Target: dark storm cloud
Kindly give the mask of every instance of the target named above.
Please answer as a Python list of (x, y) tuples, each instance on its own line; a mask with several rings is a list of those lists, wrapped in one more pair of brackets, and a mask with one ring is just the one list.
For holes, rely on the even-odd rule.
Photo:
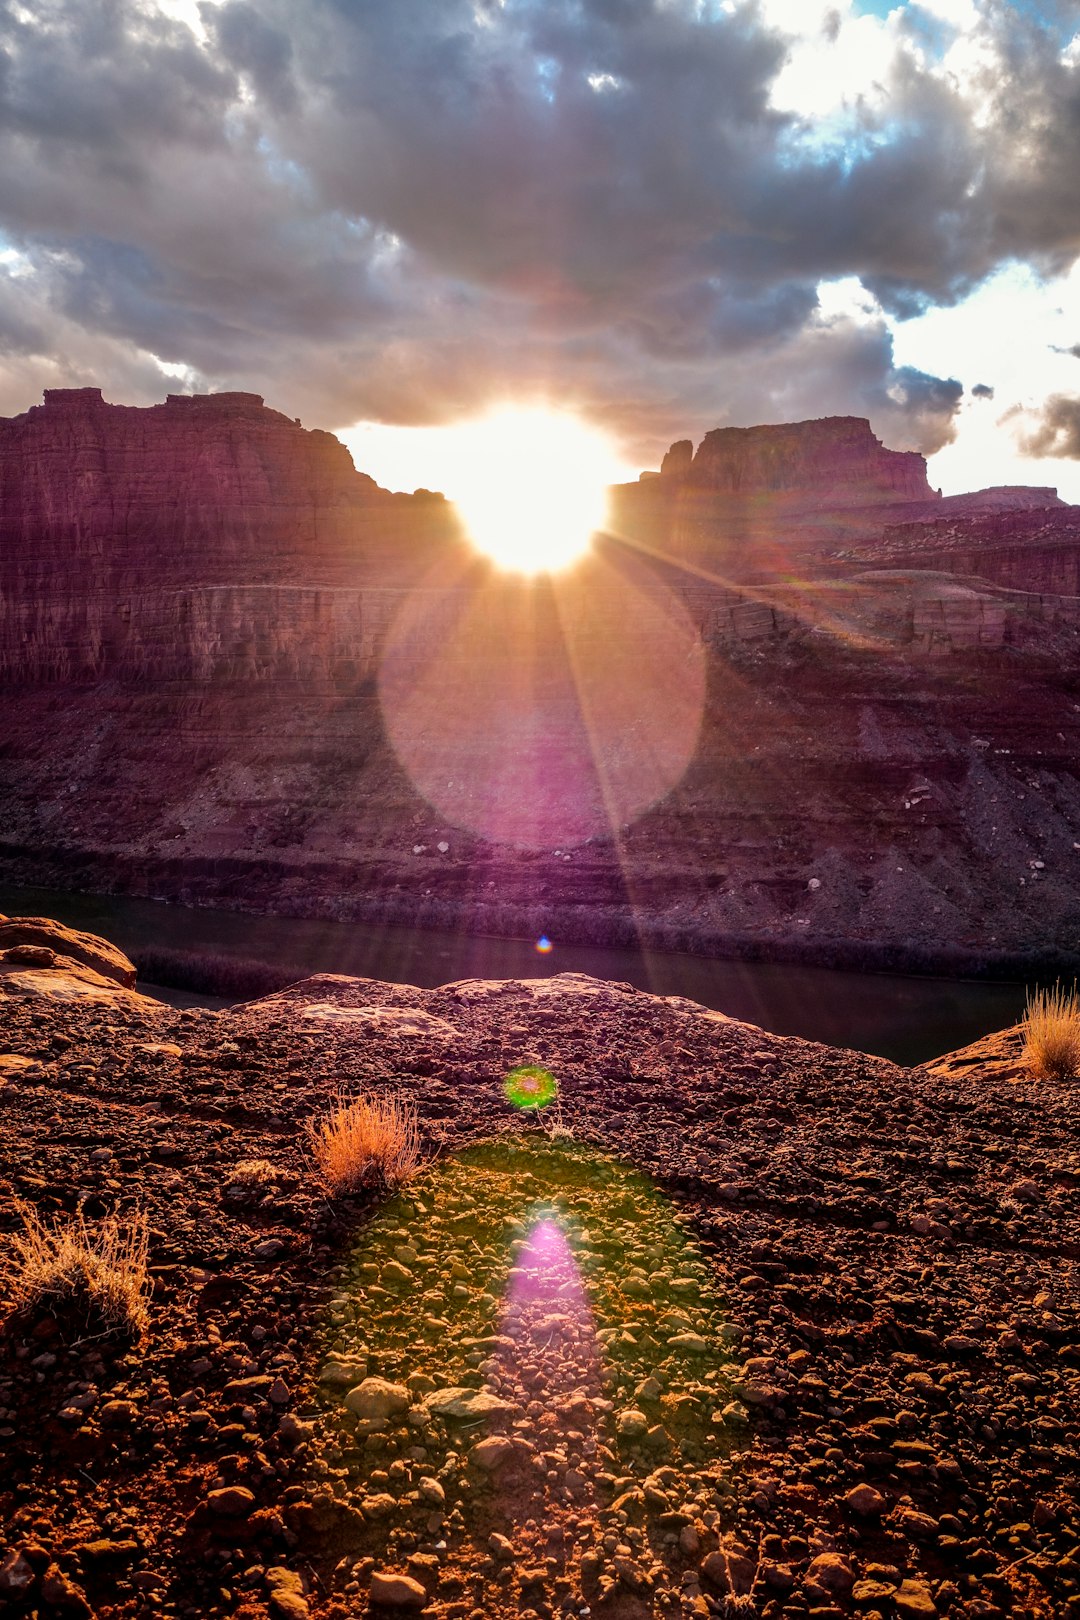
[(1028, 454), (1038, 457), (1080, 459), (1080, 398), (1053, 394), (1045, 402), (1035, 429), (1022, 438), (1023, 447)]
[(991, 386), (981, 383), (973, 385), (971, 391), (973, 398), (989, 400), (993, 399), (995, 395), (995, 389)]
[[(771, 107), (769, 93), (789, 48), (749, 3), (728, 11), (687, 0), (446, 0), (238, 0), (201, 5), (205, 42), (143, 0), (0, 0), (0, 291), (0, 353), (22, 357), (0, 369), (0, 411), (24, 408), (41, 387), (94, 366), (107, 390), (154, 398), (167, 386), (152, 357), (183, 366), (202, 385), (251, 387), (315, 422), (439, 420), (511, 392), (555, 392), (628, 435), (637, 453), (718, 423), (857, 411), (893, 443), (932, 450), (950, 437), (961, 385), (895, 367), (886, 326), (820, 317), (816, 288), (820, 279), (858, 274), (888, 310), (906, 312), (958, 298), (1004, 258), (1019, 255), (1050, 269), (1080, 252), (1080, 81), (1050, 33), (1010, 8), (985, 0), (987, 59), (978, 119), (955, 83), (899, 45), (881, 98), (860, 107), (842, 131), (813, 127)], [(18, 255), (18, 282), (4, 275), (4, 245)]]

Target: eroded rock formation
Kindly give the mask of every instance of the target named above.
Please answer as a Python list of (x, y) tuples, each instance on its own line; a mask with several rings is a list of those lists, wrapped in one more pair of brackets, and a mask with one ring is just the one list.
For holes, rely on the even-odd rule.
[(925, 458), (916, 453), (887, 450), (863, 418), (837, 417), (787, 424), (720, 428), (707, 433), (686, 469), (681, 455), (663, 469), (671, 476), (684, 476), (692, 485), (739, 496), (796, 492), (819, 499), (829, 506), (864, 504), (873, 501), (928, 501), (940, 498), (927, 481)]
[[(499, 584), (468, 559), (445, 502), (391, 496), (355, 471), (344, 447), (243, 395), (171, 400), (146, 410), (106, 405), (96, 390), (73, 390), (0, 425), (0, 870), (13, 880), (123, 889), (193, 901), (605, 941), (649, 935), (667, 946), (856, 952), (884, 947), (896, 960), (1076, 947), (1080, 629), (1080, 536), (1075, 509), (1048, 503), (1053, 492), (990, 491), (963, 507), (933, 497), (921, 458), (887, 451), (857, 419), (729, 431), (673, 446), (660, 476), (615, 492), (613, 532), (561, 599), (546, 586)], [(622, 814), (610, 784), (650, 748), (634, 718), (665, 712), (665, 695), (628, 690), (648, 664), (686, 698), (686, 670), (701, 667), (706, 700), (682, 780)], [(499, 801), (546, 802), (545, 838), (513, 849), (503, 820), (455, 820), (454, 804), (486, 797), (476, 762), (495, 758)], [(575, 727), (595, 755), (603, 826), (558, 828), (567, 786), (555, 768)], [(662, 634), (644, 656), (643, 615), (626, 607), (629, 578), (652, 612), (691, 630), (665, 677)], [(583, 699), (580, 677), (613, 647), (626, 691)], [(463, 741), (456, 763), (445, 748), (449, 714)], [(497, 713), (496, 733), (468, 718)], [(430, 782), (416, 761), (438, 759)]]

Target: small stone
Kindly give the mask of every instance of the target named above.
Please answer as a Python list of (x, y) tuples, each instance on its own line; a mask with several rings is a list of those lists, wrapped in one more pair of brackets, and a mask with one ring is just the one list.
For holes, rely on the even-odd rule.
[(318, 1376), (319, 1383), (331, 1387), (352, 1388), (364, 1378), (367, 1372), (368, 1364), (366, 1357), (354, 1358), (344, 1360), (329, 1360), (323, 1367)]
[(423, 1404), (427, 1410), (438, 1416), (459, 1419), (472, 1419), (505, 1415), (515, 1410), (512, 1404), (494, 1395), (490, 1390), (451, 1387), (435, 1390), (425, 1397)]
[(856, 1582), (851, 1591), (852, 1601), (859, 1606), (877, 1605), (891, 1598), (896, 1592), (896, 1585), (879, 1579), (865, 1579)]
[(847, 1492), (844, 1497), (844, 1502), (851, 1511), (863, 1517), (879, 1517), (885, 1510), (886, 1500), (880, 1492), (867, 1483), (861, 1483)]
[(118, 1539), (98, 1538), (78, 1545), (75, 1549), (83, 1566), (134, 1557), (139, 1553), (139, 1543), (131, 1538)]
[(255, 1504), (255, 1497), (248, 1488), (240, 1486), (226, 1486), (210, 1491), (207, 1500), (210, 1510), (217, 1515), (228, 1517), (247, 1517), (253, 1511)]
[(419, 1479), (417, 1488), (420, 1498), (426, 1503), (436, 1506), (441, 1506), (445, 1504), (446, 1496), (443, 1486), (435, 1477), (426, 1476)]
[(826, 1552), (820, 1554), (812, 1560), (806, 1578), (807, 1587), (818, 1589), (832, 1595), (843, 1595), (850, 1592), (854, 1584), (855, 1576), (849, 1561), (842, 1555), (834, 1552)]
[(36, 1580), (36, 1574), (32, 1565), (20, 1551), (11, 1550), (0, 1563), (0, 1596), (7, 1598), (19, 1598), (28, 1592)]
[(126, 1427), (133, 1423), (137, 1415), (137, 1407), (130, 1401), (117, 1399), (107, 1402), (101, 1407), (99, 1416), (102, 1427), (109, 1428), (119, 1428)]
[(616, 1431), (619, 1439), (632, 1441), (641, 1439), (647, 1434), (649, 1427), (649, 1420), (640, 1410), (633, 1408), (627, 1408), (619, 1413), (616, 1422)]
[(501, 1560), (512, 1560), (515, 1555), (515, 1549), (513, 1543), (504, 1535), (494, 1531), (488, 1538), (488, 1547), (494, 1557)]
[(269, 1261), (277, 1258), (285, 1251), (285, 1244), (281, 1239), (271, 1238), (258, 1243), (254, 1248), (252, 1252), (255, 1258), (262, 1261)]
[(937, 1536), (939, 1529), (938, 1521), (929, 1515), (915, 1511), (909, 1510), (901, 1514), (899, 1520), (899, 1527), (905, 1534), (918, 1539), (929, 1539)]
[(669, 1348), (693, 1355), (702, 1355), (708, 1352), (708, 1342), (700, 1335), (693, 1332), (684, 1332), (674, 1335), (668, 1342)]
[(700, 1574), (716, 1586), (722, 1588), (731, 1586), (727, 1559), (724, 1553), (718, 1550), (713, 1550), (703, 1559), (699, 1567)]
[(369, 1519), (376, 1519), (389, 1518), (397, 1511), (398, 1501), (393, 1495), (384, 1492), (363, 1496), (360, 1500), (360, 1507), (365, 1517)]
[(795, 1576), (791, 1567), (787, 1564), (763, 1558), (760, 1568), (761, 1577), (767, 1587), (781, 1594), (786, 1594), (791, 1591), (795, 1583)]
[(288, 1443), (293, 1444), (309, 1441), (314, 1437), (314, 1425), (303, 1421), (294, 1413), (284, 1413), (279, 1420), (277, 1433)]
[(51, 1565), (44, 1574), (41, 1586), (41, 1595), (45, 1603), (65, 1614), (89, 1618), (93, 1613), (85, 1593), (75, 1582), (55, 1565)]
[(386, 1572), (376, 1571), (371, 1576), (370, 1597), (372, 1604), (390, 1608), (421, 1610), (427, 1605), (428, 1597), (426, 1590), (419, 1582), (408, 1576)]
[(898, 1615), (904, 1620), (935, 1620), (938, 1611), (929, 1589), (924, 1583), (911, 1579), (903, 1581), (899, 1588), (893, 1593), (893, 1601)]
[(304, 1593), (301, 1577), (295, 1572), (279, 1566), (267, 1569), (265, 1577), (268, 1590), (268, 1607), (275, 1620), (308, 1620), (310, 1609)]
[(494, 1472), (506, 1464), (514, 1454), (514, 1443), (506, 1436), (490, 1436), (478, 1442), (469, 1453), (470, 1460), (486, 1472)]
[(366, 1378), (345, 1396), (345, 1406), (358, 1418), (382, 1421), (391, 1416), (398, 1415), (406, 1411), (410, 1403), (409, 1391), (403, 1386), (375, 1376)]

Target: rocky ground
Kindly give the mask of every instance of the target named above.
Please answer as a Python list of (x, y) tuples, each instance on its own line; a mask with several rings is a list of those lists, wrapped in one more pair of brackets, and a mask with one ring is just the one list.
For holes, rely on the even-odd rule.
[[(26, 1203), (48, 1218), (144, 1209), (150, 1221), (153, 1292), (145, 1338), (125, 1345), (48, 1316), (8, 1313), (0, 1343), (0, 1614), (344, 1619), (397, 1609), (473, 1619), (513, 1614), (981, 1617), (1080, 1615), (1080, 1324), (1075, 1303), (1080, 1211), (1075, 1089), (962, 1055), (921, 1071), (769, 1034), (687, 1003), (571, 975), (536, 982), (464, 982), (433, 991), (325, 976), (227, 1012), (169, 1009), (126, 989), (124, 962), (61, 931), (0, 932), (0, 1226), (11, 1235)], [(405, 1095), (419, 1110), (427, 1167), (394, 1199), (329, 1200), (315, 1178), (303, 1128), (343, 1087)], [(555, 1074), (559, 1099), (542, 1112), (518, 1112), (506, 1097), (505, 1075), (524, 1062)]]

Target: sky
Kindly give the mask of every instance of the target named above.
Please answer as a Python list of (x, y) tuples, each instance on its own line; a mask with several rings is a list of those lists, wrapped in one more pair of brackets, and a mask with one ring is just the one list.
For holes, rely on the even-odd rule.
[(948, 492), (1005, 482), (1048, 484), (1080, 502), (1080, 0), (526, 0), (0, 0), (0, 415), (24, 411), (50, 386), (100, 385), (114, 402), (149, 403), (174, 390), (248, 388), (306, 424), (342, 433), (360, 465), (393, 487), (437, 486), (439, 430), (502, 406), (558, 408), (608, 433), (625, 468), (656, 467), (668, 443), (715, 427), (839, 414), (866, 415), (885, 444), (931, 456), (930, 479)]

